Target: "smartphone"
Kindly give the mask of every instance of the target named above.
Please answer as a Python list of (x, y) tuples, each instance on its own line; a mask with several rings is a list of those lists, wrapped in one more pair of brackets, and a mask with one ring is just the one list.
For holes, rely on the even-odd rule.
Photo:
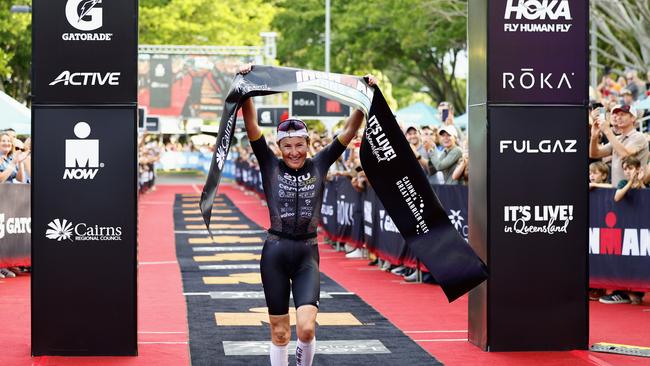
[(442, 112), (442, 121), (443, 123), (446, 122), (447, 119), (449, 115), (449, 109), (443, 109)]
[(599, 107), (599, 120), (602, 122), (604, 122), (606, 118), (606, 114), (605, 109), (604, 107)]

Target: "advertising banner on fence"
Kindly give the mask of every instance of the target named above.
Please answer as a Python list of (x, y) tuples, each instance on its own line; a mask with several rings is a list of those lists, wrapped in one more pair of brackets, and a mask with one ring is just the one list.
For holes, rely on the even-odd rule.
[(31, 265), (30, 251), (31, 251), (31, 228), (30, 185), (18, 184), (0, 184), (0, 223), (0, 268), (16, 266), (27, 266)]
[(393, 218), (402, 235), (413, 252), (428, 268), (441, 286), (451, 302), (487, 279), (486, 266), (454, 228), (431, 188), (404, 135), (379, 89), (369, 87), (362, 78), (352, 76), (297, 69), (262, 66), (255, 66), (249, 74), (236, 76), (227, 98), (216, 143), (216, 148), (211, 170), (203, 190), (200, 206), (206, 224), (209, 228), (213, 201), (234, 132), (237, 110), (245, 98), (257, 95), (266, 95), (280, 92), (309, 91), (331, 98), (363, 111), (368, 117), (360, 151), (361, 163), (377, 195)]
[(630, 190), (620, 202), (613, 202), (614, 190), (606, 190), (598, 189), (590, 193), (589, 248), (590, 286), (598, 288), (623, 289), (646, 291), (650, 290), (650, 220), (650, 195), (647, 190)]
[[(613, 202), (614, 190), (597, 189), (590, 192), (589, 241), (590, 287), (650, 291), (650, 228), (645, 219), (650, 216), (650, 191), (640, 190), (631, 190), (623, 201), (617, 203)], [(352, 190), (356, 196), (360, 196), (363, 207), (363, 222), (353, 222), (353, 229), (347, 231), (362, 230), (364, 234), (364, 243), (371, 252), (379, 254), (381, 258), (398, 264), (416, 261), (405, 248), (405, 242), (399, 231), (370, 186), (362, 193)], [(468, 191), (466, 186), (454, 185), (433, 185), (433, 189), (444, 207), (453, 226), (463, 238), (468, 239)], [(337, 177), (338, 184), (334, 181), (326, 182), (321, 209), (321, 226), (330, 238), (336, 238), (339, 229), (337, 221), (338, 213), (346, 210), (338, 207), (342, 200), (337, 193), (337, 187), (349, 184), (349, 179)], [(237, 163), (236, 175), (238, 183), (247, 185), (251, 189), (262, 192), (255, 180), (259, 171), (245, 163)], [(340, 240), (346, 243), (352, 237), (342, 236)], [(357, 197), (345, 197), (351, 202), (356, 202)], [(248, 184), (242, 180), (242, 176), (248, 177)]]

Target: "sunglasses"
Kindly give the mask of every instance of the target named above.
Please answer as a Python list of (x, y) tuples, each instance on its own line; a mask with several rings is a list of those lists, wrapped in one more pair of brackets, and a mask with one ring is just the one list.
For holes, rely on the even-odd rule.
[(303, 121), (295, 119), (287, 119), (279, 124), (277, 128), (278, 131), (281, 131), (286, 132), (290, 130), (299, 130), (306, 129), (307, 127), (305, 123)]

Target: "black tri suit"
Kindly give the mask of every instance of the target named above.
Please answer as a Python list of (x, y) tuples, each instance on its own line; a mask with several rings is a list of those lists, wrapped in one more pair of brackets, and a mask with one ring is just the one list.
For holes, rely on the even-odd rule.
[(306, 305), (319, 306), (320, 284), (319, 257), (317, 242), (317, 228), (320, 212), (325, 179), (329, 168), (347, 148), (337, 138), (312, 158), (307, 158), (303, 166), (297, 170), (289, 168), (282, 159), (277, 158), (268, 147), (265, 138), (261, 137), (250, 143), (260, 166), (264, 190), (269, 209), (271, 225), (268, 236), (264, 244), (260, 263), (262, 280), (266, 301), (270, 315), (284, 315), (288, 313), (290, 288), (292, 289), (295, 307)]

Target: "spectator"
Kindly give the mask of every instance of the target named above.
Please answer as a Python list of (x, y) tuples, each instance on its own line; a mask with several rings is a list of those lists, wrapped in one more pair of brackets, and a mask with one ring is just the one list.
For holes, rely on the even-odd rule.
[(427, 153), (425, 148), (422, 143), (420, 132), (415, 126), (411, 126), (406, 129), (405, 136), (411, 147), (416, 158), (420, 164), (425, 173), (428, 174), (428, 160), (426, 159)]
[(424, 157), (427, 162), (427, 169), (426, 171), (428, 180), (430, 184), (442, 184), (443, 180), (442, 172), (437, 171), (431, 162), (431, 156), (434, 152), (433, 150), (437, 149), (438, 151), (442, 151), (443, 149), (439, 142), (438, 128), (432, 128), (428, 126), (424, 126), (422, 129), (422, 144), (426, 153)]
[(589, 164), (589, 179), (590, 180), (589, 187), (590, 189), (597, 188), (612, 188), (613, 186), (608, 183), (609, 167), (604, 162), (599, 161)]
[(639, 97), (645, 94), (646, 87), (644, 83), (639, 79), (637, 71), (631, 70), (626, 73), (627, 86), (626, 89), (630, 92), (632, 101), (639, 99)]
[(20, 183), (24, 182), (24, 166), (23, 162), (29, 154), (28, 152), (20, 151), (15, 152), (15, 143), (10, 134), (4, 132), (0, 134), (0, 183), (13, 183), (17, 182)]
[(441, 143), (444, 149), (440, 152), (436, 149), (432, 155), (430, 155), (432, 165), (437, 170), (443, 172), (444, 184), (458, 184), (458, 181), (453, 179), (453, 173), (457, 165), (463, 154), (461, 149), (456, 144), (456, 140), (457, 134), (456, 129), (452, 126), (443, 125), (439, 130), (439, 135), (441, 139)]
[(443, 126), (449, 126), (453, 127), (456, 131), (456, 138), (457, 144), (464, 140), (461, 130), (455, 125), (454, 120), (454, 105), (448, 102), (444, 101), (439, 103), (438, 108), (439, 117), (441, 121)]
[(25, 183), (31, 183), (31, 178), (32, 174), (31, 169), (31, 137), (26, 139), (24, 143), (24, 147), (23, 151), (27, 154), (27, 156), (23, 162), (25, 171)]
[(623, 89), (621, 92), (622, 102), (621, 100), (622, 105), (628, 106), (632, 106), (633, 105), (635, 101), (635, 97), (633, 95), (632, 91), (628, 89)]
[[(620, 135), (616, 137), (610, 123), (610, 117), (601, 122), (598, 112), (596, 110), (592, 111), (592, 117), (594, 121), (591, 130), (591, 134), (589, 156), (594, 159), (612, 156), (611, 182), (613, 186), (618, 186), (619, 182), (624, 179), (624, 175), (622, 167), (622, 160), (629, 156), (635, 156), (641, 163), (641, 169), (645, 169), (648, 159), (648, 145), (643, 134), (635, 130), (636, 111), (629, 106), (625, 106), (617, 105), (611, 112), (615, 117)], [(599, 132), (603, 133), (609, 142), (604, 145), (598, 145)]]
[(623, 160), (622, 165), (624, 173), (626, 179), (621, 180), (618, 184), (614, 199), (615, 202), (619, 202), (624, 198), (626, 193), (631, 189), (641, 189), (645, 188), (643, 181), (643, 172), (641, 169), (641, 164), (639, 160), (632, 156), (628, 156)]
[(315, 156), (318, 152), (322, 150), (323, 146), (320, 137), (317, 136), (319, 135), (315, 135), (318, 137), (316, 137), (312, 139), (311, 140), (310, 148), (311, 156)]
[(462, 156), (452, 174), (452, 179), (456, 180), (461, 184), (466, 185), (468, 181), (469, 177), (469, 155), (468, 151), (467, 140), (465, 140), (463, 144), (463, 149)]

